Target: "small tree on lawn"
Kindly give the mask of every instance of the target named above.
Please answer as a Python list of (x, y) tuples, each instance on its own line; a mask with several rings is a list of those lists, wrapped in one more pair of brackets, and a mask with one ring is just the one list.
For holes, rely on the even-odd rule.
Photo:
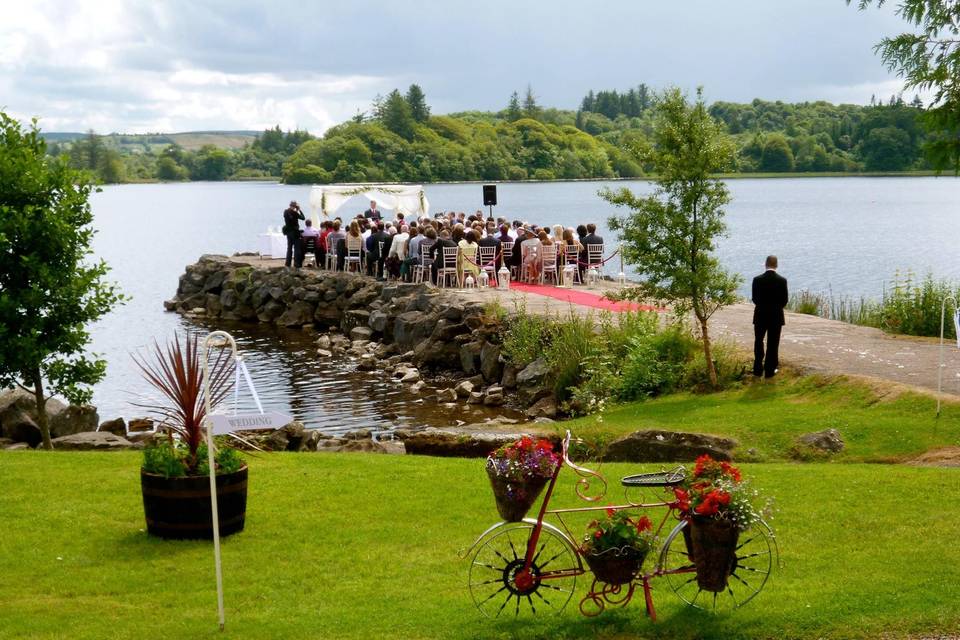
[(90, 401), (90, 386), (103, 378), (106, 363), (84, 353), (89, 336), (86, 326), (108, 312), (122, 298), (114, 286), (102, 280), (108, 269), (104, 262), (89, 263), (92, 216), (88, 200), (92, 188), (87, 175), (70, 168), (65, 159), (45, 156), (45, 144), (35, 124), (26, 132), (17, 121), (0, 111), (0, 388), (19, 386), (34, 394), (43, 446), (52, 449), (45, 403), (49, 393), (60, 393), (73, 403)]
[(626, 188), (601, 190), (601, 196), (612, 204), (632, 209), (628, 216), (611, 218), (608, 225), (622, 237), (625, 261), (636, 266), (646, 279), (642, 284), (624, 290), (624, 297), (635, 299), (654, 299), (672, 304), (677, 315), (685, 316), (692, 311), (698, 323), (710, 383), (716, 387), (717, 375), (711, 352), (708, 321), (717, 310), (734, 301), (739, 277), (726, 272), (713, 254), (715, 239), (726, 232), (722, 207), (731, 200), (726, 185), (710, 175), (732, 168), (736, 149), (732, 140), (709, 114), (698, 89), (696, 102), (692, 106), (678, 89), (670, 89), (657, 100), (653, 148), (648, 153), (648, 159), (658, 177), (653, 195), (639, 198)]

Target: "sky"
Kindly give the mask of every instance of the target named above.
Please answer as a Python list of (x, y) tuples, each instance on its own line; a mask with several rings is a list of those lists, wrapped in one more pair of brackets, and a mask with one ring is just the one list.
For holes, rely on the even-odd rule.
[(529, 84), (541, 105), (574, 110), (589, 89), (627, 89), (642, 82), (658, 90), (672, 85), (690, 91), (702, 85), (707, 100), (747, 102), (753, 99), (868, 103), (872, 95), (885, 99), (901, 90), (902, 82), (885, 68), (872, 48), (883, 37), (908, 30), (891, 5), (859, 11), (842, 0), (527, 0), (468, 2), (458, 0), (269, 2), (186, 0), (0, 0), (0, 109), (19, 119), (39, 118), (42, 130), (140, 133), (210, 130), (259, 130), (279, 124), (284, 129), (302, 128), (316, 134), (368, 108), (374, 96), (417, 83), (422, 87), (434, 113), (503, 109), (514, 90), (522, 95)]

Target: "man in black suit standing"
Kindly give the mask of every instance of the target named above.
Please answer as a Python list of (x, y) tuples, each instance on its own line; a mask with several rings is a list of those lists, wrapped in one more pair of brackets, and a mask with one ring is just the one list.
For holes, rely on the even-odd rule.
[(376, 223), (374, 231), (368, 239), (367, 266), (367, 271), (369, 276), (373, 276), (375, 270), (377, 279), (383, 279), (383, 272), (385, 259), (389, 252), (392, 242), (392, 236), (385, 231), (385, 227), (384, 222), (380, 221)]
[(363, 216), (367, 219), (377, 222), (381, 220), (382, 216), (381, 212), (377, 209), (377, 205), (376, 201), (370, 201), (370, 208), (364, 212)]
[[(776, 256), (770, 254), (765, 261), (766, 271), (752, 280), (752, 300), (755, 305), (753, 320), (755, 331), (755, 357), (753, 371), (754, 376), (764, 375), (767, 379), (773, 377), (779, 368), (778, 355), (779, 343), (782, 327), (785, 323), (784, 308), (788, 301), (788, 291), (787, 280), (777, 273), (778, 261)], [(765, 334), (767, 339), (766, 354), (764, 348), (764, 338)]]
[(305, 216), (296, 201), (291, 201), (289, 207), (283, 212), (284, 224), (282, 231), (287, 240), (287, 245), (285, 259), (285, 266), (290, 268), (292, 259), (295, 253), (297, 268), (302, 264), (301, 239), (301, 231), (298, 220), (304, 220)]

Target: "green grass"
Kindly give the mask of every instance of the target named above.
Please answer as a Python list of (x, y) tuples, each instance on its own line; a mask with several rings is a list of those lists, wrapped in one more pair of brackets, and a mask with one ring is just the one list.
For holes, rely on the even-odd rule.
[[(649, 623), (639, 602), (590, 620), (579, 615), (573, 602), (564, 614), (524, 623), (480, 619), (465, 588), (467, 563), (456, 554), (496, 519), (481, 460), (338, 454), (272, 454), (252, 459), (247, 530), (223, 542), (227, 618), (226, 634), (217, 632), (212, 547), (204, 542), (163, 542), (145, 536), (138, 476), (138, 453), (0, 452), (0, 636), (5, 638), (821, 638), (905, 637), (955, 632), (960, 624), (960, 545), (956, 544), (960, 470), (868, 465), (746, 465), (758, 486), (778, 500), (775, 520), (784, 564), (761, 595), (745, 609), (717, 618), (682, 607), (670, 593), (658, 588), (655, 596), (661, 620)], [(574, 505), (571, 477), (563, 474), (556, 505)], [(612, 479), (650, 466), (610, 464), (603, 471)]]
[(835, 427), (845, 440), (847, 448), (834, 459), (845, 462), (896, 462), (911, 458), (933, 448), (960, 445), (960, 404), (945, 401), (940, 419), (935, 418), (936, 400), (930, 396), (904, 391), (891, 384), (885, 385), (878, 390), (844, 377), (810, 375), (801, 377), (780, 376), (769, 382), (751, 379), (740, 387), (724, 392), (708, 394), (678, 393), (645, 401), (615, 405), (603, 413), (563, 423), (557, 427), (570, 430), (589, 441), (603, 442), (640, 429), (660, 429), (714, 434), (735, 437), (739, 443), (738, 451), (742, 454), (753, 447), (761, 460), (785, 460), (798, 435)]

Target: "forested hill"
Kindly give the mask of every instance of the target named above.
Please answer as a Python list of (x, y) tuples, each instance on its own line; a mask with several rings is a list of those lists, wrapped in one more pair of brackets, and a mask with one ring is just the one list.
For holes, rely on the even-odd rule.
[[(432, 115), (420, 87), (412, 85), (405, 95), (396, 91), (373, 102), (371, 110), (330, 129), (319, 139), (304, 131), (282, 132), (279, 127), (265, 131), (240, 148), (212, 143), (192, 148), (176, 143), (131, 149), (103, 144), (92, 132), (77, 140), (53, 144), (53, 152), (68, 152), (75, 165), (91, 169), (107, 182), (134, 180), (213, 180), (280, 177), (287, 183), (412, 182), (640, 177), (646, 172), (642, 158), (650, 143), (654, 114), (651, 92), (643, 85), (622, 93), (614, 91), (589, 92), (576, 111), (541, 107), (529, 87), (523, 99), (515, 92), (502, 111)], [(826, 102), (789, 103), (755, 100), (748, 104), (717, 102), (709, 106), (711, 115), (723, 123), (738, 146), (737, 173), (905, 171), (928, 169), (921, 150), (925, 137), (922, 106), (917, 99), (909, 104), (893, 96), (886, 103), (834, 105)]]

